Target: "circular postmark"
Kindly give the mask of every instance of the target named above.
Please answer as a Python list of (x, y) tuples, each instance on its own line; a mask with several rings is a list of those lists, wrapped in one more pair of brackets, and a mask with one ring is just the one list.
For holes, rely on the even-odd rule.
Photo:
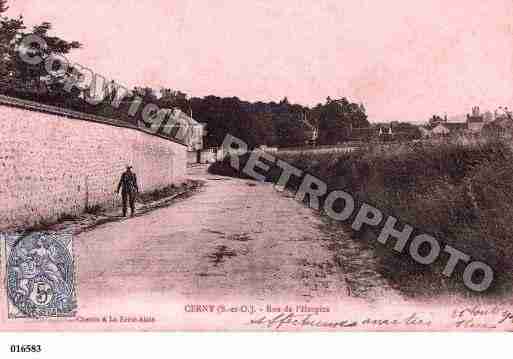
[(57, 236), (41, 233), (36, 233), (18, 239), (13, 245), (8, 256), (7, 271), (7, 290), (10, 301), (19, 311), (22, 316), (35, 317), (47, 317), (72, 315), (76, 307), (74, 288), (74, 272), (72, 255), (66, 246)]

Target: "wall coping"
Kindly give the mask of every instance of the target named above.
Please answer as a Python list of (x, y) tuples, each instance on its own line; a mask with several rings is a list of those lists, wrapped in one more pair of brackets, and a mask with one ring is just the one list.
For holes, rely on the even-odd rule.
[(187, 146), (185, 142), (179, 141), (176, 139), (167, 137), (157, 133), (154, 133), (129, 123), (101, 116), (93, 115), (55, 106), (43, 104), (32, 101), (15, 98), (3, 95), (0, 95), (0, 105), (15, 107), (27, 110), (41, 112), (60, 116), (75, 119), (98, 123), (117, 127), (121, 127), (139, 131), (148, 135), (157, 137), (179, 144), (183, 146)]

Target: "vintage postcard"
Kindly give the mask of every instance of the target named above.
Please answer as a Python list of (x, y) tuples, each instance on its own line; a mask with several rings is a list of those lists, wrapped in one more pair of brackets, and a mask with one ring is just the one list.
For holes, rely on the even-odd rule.
[[(513, 331), (513, 3), (509, 1), (442, 0), (344, 1), (174, 1), (0, 0), (0, 331), (258, 331)], [(13, 352), (37, 352), (36, 346), (11, 346)]]

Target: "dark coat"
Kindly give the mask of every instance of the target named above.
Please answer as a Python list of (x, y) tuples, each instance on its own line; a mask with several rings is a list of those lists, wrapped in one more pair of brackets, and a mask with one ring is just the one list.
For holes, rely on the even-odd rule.
[(132, 193), (139, 192), (136, 175), (132, 172), (127, 170), (122, 175), (118, 185), (117, 191), (118, 193), (121, 188), (123, 193)]

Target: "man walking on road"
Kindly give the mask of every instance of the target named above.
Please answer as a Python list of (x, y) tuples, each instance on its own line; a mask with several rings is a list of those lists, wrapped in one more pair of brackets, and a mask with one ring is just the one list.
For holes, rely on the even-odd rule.
[(136, 195), (139, 191), (137, 180), (135, 173), (131, 171), (132, 167), (128, 165), (126, 170), (121, 176), (116, 192), (119, 193), (120, 189), (122, 190), (123, 213), (123, 217), (125, 217), (127, 213), (127, 200), (129, 201), (131, 210), (131, 216), (134, 216), (135, 212), (135, 201)]

